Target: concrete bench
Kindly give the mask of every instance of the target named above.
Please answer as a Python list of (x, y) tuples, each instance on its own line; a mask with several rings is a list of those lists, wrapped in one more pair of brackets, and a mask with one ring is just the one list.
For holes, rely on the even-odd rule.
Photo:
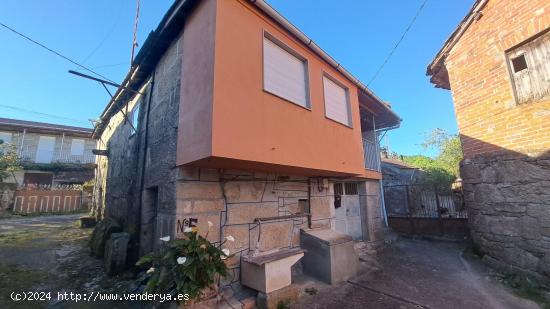
[(304, 256), (305, 249), (297, 248), (283, 249), (268, 253), (246, 256), (242, 258), (241, 275), (241, 283), (255, 290), (265, 293), (269, 293), (291, 285), (291, 267)]

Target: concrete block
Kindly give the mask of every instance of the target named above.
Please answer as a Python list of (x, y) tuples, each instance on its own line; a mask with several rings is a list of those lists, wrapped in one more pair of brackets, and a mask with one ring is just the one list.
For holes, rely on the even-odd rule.
[(258, 293), (257, 298), (256, 304), (258, 309), (268, 309), (287, 308), (298, 300), (300, 291), (299, 286), (291, 285), (286, 287), (267, 294), (262, 292)]
[(290, 249), (280, 250), (267, 254), (256, 256), (250, 255), (242, 258), (241, 279), (242, 284), (263, 293), (270, 293), (288, 286), (291, 284), (291, 267), (304, 256), (304, 250), (296, 248)]
[(304, 273), (330, 284), (336, 284), (357, 275), (359, 259), (354, 249), (354, 243), (351, 236), (340, 233), (330, 229), (301, 230), (301, 247), (306, 250), (302, 263)]
[(104, 260), (106, 272), (109, 275), (114, 275), (119, 274), (124, 271), (126, 263), (127, 247), (128, 247), (129, 235), (128, 233), (123, 232), (121, 233), (115, 233), (111, 234), (110, 238), (106, 242), (105, 247)]

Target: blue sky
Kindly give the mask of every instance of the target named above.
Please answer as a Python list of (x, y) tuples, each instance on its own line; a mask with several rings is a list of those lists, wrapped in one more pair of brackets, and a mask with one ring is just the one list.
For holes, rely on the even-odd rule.
[[(404, 154), (427, 153), (419, 146), (425, 134), (434, 128), (442, 128), (453, 133), (457, 131), (450, 91), (433, 88), (425, 74), (427, 65), (472, 5), (473, 0), (429, 0), (416, 22), (384, 69), (369, 87), (382, 99), (391, 103), (394, 109), (403, 119), (402, 127), (387, 134), (391, 150)], [(122, 81), (129, 66), (135, 4), (135, 0), (105, 0), (83, 1), (51, 0), (47, 1), (3, 0), (0, 21), (116, 81)], [(100, 85), (68, 74), (66, 70), (77, 69), (74, 65), (40, 48), (4, 29), (0, 28), (0, 113), (0, 117), (14, 118), (90, 127), (87, 120), (99, 116), (109, 98)], [(414, 16), (422, 0), (388, 0), (384, 1), (334, 0), (269, 0), (270, 4), (297, 26), (362, 81), (367, 83), (372, 77)], [(142, 43), (156, 26), (171, 3), (171, 0), (141, 0), (141, 6), (138, 42)]]

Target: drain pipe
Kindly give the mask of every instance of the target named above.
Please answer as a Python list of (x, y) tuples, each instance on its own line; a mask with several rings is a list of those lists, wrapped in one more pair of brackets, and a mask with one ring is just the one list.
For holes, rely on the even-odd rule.
[(383, 183), (382, 179), (379, 180), (380, 188), (380, 192), (382, 209), (382, 213), (384, 220), (385, 225), (387, 228), (388, 224), (387, 214), (386, 210), (384, 192)]

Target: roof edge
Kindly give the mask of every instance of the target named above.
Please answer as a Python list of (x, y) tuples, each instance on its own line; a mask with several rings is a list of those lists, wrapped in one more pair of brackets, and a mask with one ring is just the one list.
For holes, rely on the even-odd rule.
[(374, 99), (384, 110), (392, 115), (397, 121), (401, 122), (403, 120), (390, 108), (390, 104), (383, 101), (373, 92), (357, 78), (353, 75), (333, 58), (327, 53), (310, 38), (306, 35), (272, 7), (264, 0), (247, 0), (256, 6), (264, 13), (276, 21), (285, 29), (297, 38), (325, 61), (351, 81), (361, 90)]
[(429, 81), (439, 88), (450, 89), (450, 85), (448, 79), (448, 73), (445, 67), (445, 60), (448, 54), (472, 23), (472, 22), (478, 18), (481, 11), (488, 2), (490, 0), (476, 0), (469, 11), (449, 37), (444, 43), (442, 47), (435, 56), (434, 58), (427, 67), (426, 75), (431, 77)]

